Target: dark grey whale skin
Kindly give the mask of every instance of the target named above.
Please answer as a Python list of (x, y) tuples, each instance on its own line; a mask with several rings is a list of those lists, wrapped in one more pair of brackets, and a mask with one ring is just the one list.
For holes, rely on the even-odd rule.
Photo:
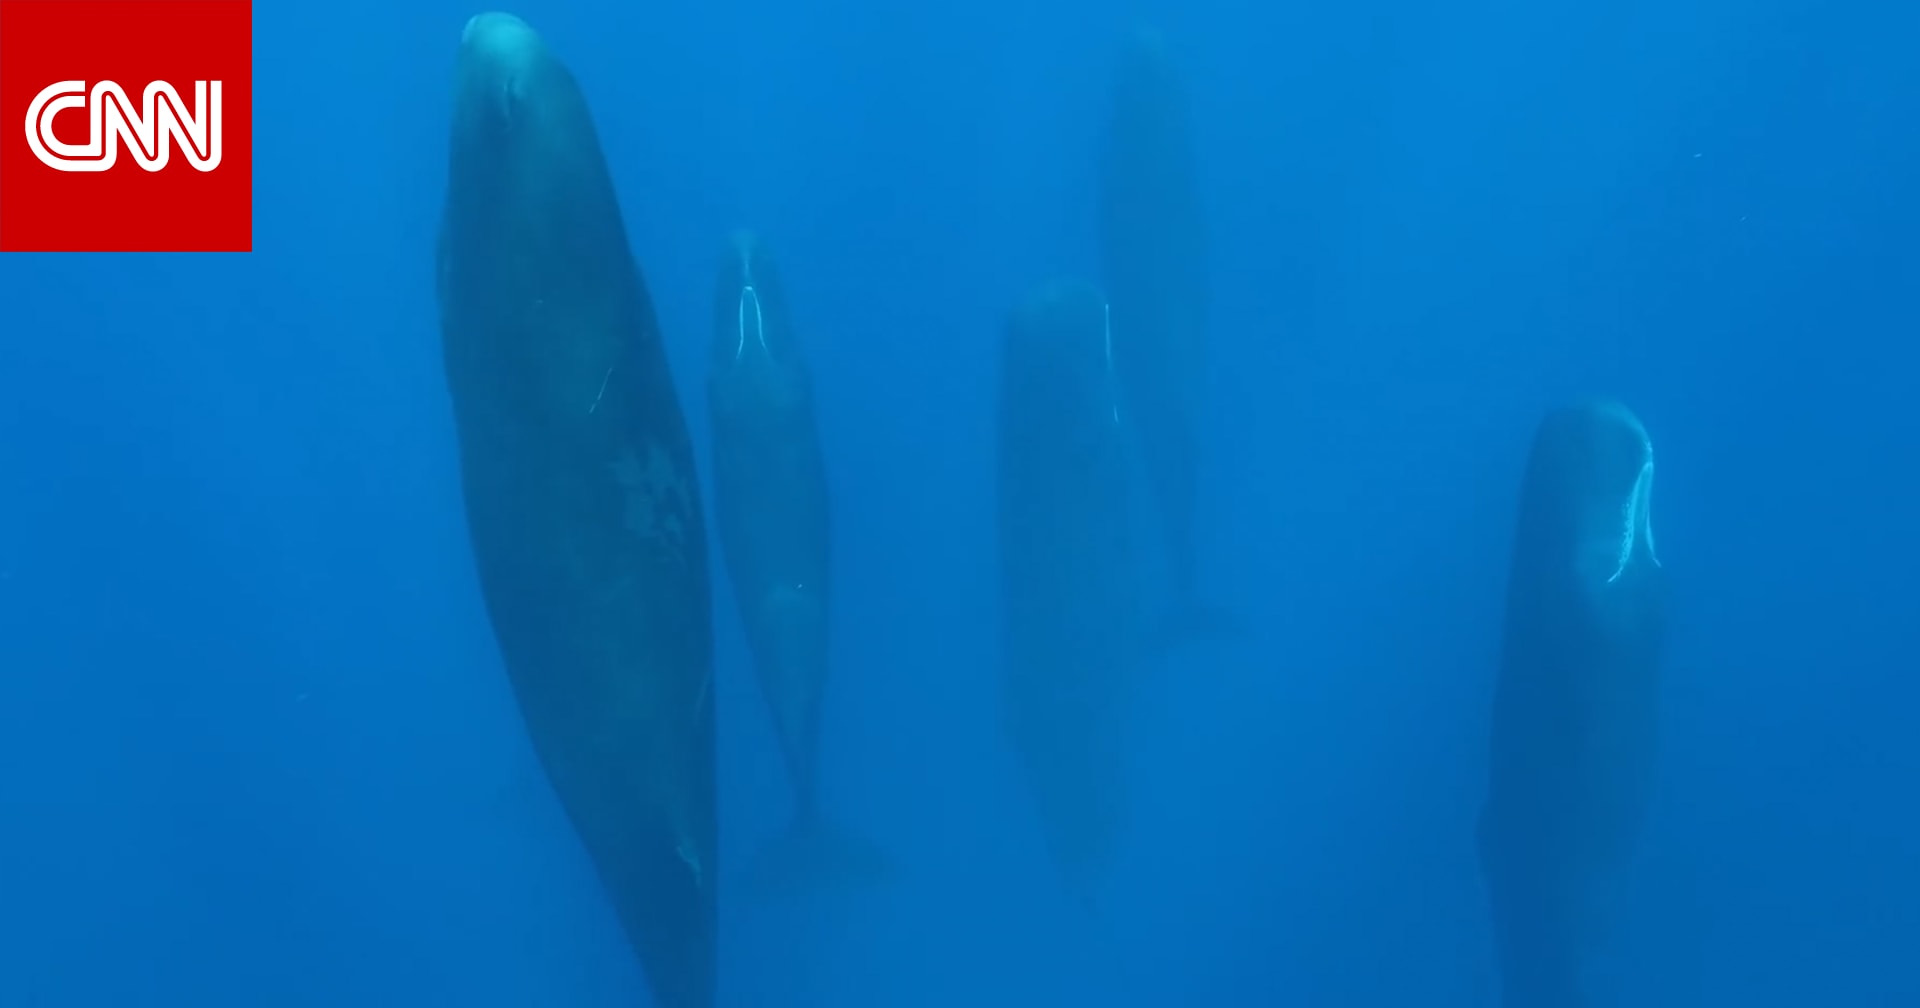
[(1537, 430), (1524, 480), (1510, 572), (1502, 651), (1494, 703), (1488, 797), (1480, 817), (1478, 843), (1495, 929), (1507, 1008), (1581, 1008), (1591, 1003), (1582, 972), (1586, 950), (1604, 924), (1609, 893), (1628, 866), (1652, 800), (1658, 751), (1658, 692), (1668, 624), (1668, 584), (1655, 552), (1651, 525), (1652, 445), (1637, 417), (1610, 400), (1589, 400), (1551, 411)]
[(1098, 195), (1099, 245), (1104, 293), (1110, 303), (1113, 355), (1129, 426), (1151, 490), (1170, 577), (1170, 638), (1188, 637), (1231, 625), (1232, 615), (1217, 611), (1197, 597), (1195, 532), (1199, 452), (1196, 418), (1201, 405), (1209, 323), (1209, 239), (1200, 195), (1187, 88), (1158, 34), (1139, 27), (1129, 33), (1111, 89), (1110, 110), (1101, 150)]
[(766, 246), (751, 233), (740, 232), (722, 260), (717, 284), (708, 381), (709, 416), (713, 433), (714, 511), (723, 553), (754, 662), (795, 789), (796, 822), (809, 824), (818, 816), (818, 724), (829, 671), (831, 523), (829, 484), (815, 417), (811, 377), (789, 316), (784, 290)]
[(1046, 841), (1073, 897), (1090, 906), (1128, 816), (1123, 744), (1124, 707), (1142, 655), (1141, 596), (1130, 531), (1128, 450), (1106, 326), (1106, 304), (1097, 288), (1069, 280), (1040, 287), (1015, 310), (1004, 333), (998, 403), (998, 530), (1002, 596), (1003, 700), (1008, 736), (1033, 793)]
[(460, 44), (438, 277), (444, 367), (455, 420), (464, 503), (481, 592), (533, 749), (582, 841), (662, 1008), (711, 1008), (715, 985), (715, 754), (708, 560), (693, 453), (647, 291), (636, 267), (587, 105), (574, 79), (529, 27), (507, 14), (482, 14), (469, 22)]

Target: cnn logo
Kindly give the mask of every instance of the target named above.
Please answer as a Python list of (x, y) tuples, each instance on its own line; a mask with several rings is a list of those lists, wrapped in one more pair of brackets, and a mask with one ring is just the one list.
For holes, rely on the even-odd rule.
[[(28, 146), (42, 164), (62, 172), (94, 172), (112, 169), (123, 144), (141, 169), (154, 173), (166, 167), (175, 144), (191, 168), (206, 173), (218, 167), (221, 160), (221, 81), (194, 80), (194, 114), (171, 84), (160, 80), (148, 84), (137, 109), (118, 82), (102, 80), (89, 89), (83, 80), (60, 81), (39, 91), (27, 108), (25, 127)], [(55, 116), (70, 109), (87, 111), (88, 137), (83, 143), (63, 143), (54, 133)]]
[(249, 0), (0, 0), (0, 252), (234, 252), (252, 249), (253, 131), (252, 11)]

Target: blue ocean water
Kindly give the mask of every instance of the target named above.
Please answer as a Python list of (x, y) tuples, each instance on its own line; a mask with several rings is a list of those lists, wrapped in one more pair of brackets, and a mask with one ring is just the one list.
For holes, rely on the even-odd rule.
[[(1661, 450), (1660, 554), (1676, 586), (1659, 794), (1625, 929), (1605, 960), (1620, 1005), (1920, 1005), (1920, 790), (1916, 370), (1920, 149), (1920, 10), (1893, 4), (1736, 3), (1194, 4), (554, 3), (517, 7), (575, 72), (591, 103), (704, 465), (702, 378), (714, 264), (729, 229), (751, 225), (774, 242), (812, 359), (834, 482), (838, 623), (825, 746), (827, 803), (902, 862), (893, 886), (768, 908), (721, 896), (721, 1004), (778, 1006), (1143, 1004), (1494, 1005), (1499, 987), (1473, 839), (1519, 470), (1541, 412), (1590, 391), (1630, 402)], [(256, 9), (255, 253), (231, 256), (4, 256), (0, 278), (0, 1006), (604, 1006), (648, 1004), (641, 972), (529, 747), (482, 607), (465, 530), (432, 285), (456, 41), (472, 7), (352, 2)], [(1199, 542), (1203, 583), (1245, 615), (1245, 636), (1181, 650), (1143, 684), (1132, 766), (1138, 805), (1099, 927), (1063, 894), (998, 722), (992, 413), (999, 335), (1014, 300), (1040, 280), (1096, 272), (1092, 161), (1119, 32), (1136, 17), (1159, 26), (1189, 79), (1214, 256)], [(779, 832), (788, 793), (725, 584), (715, 575), (723, 872)]]

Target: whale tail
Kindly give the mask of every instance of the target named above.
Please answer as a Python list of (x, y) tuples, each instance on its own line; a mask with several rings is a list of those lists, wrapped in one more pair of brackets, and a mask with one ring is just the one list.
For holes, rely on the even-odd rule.
[(878, 845), (867, 838), (842, 829), (812, 811), (797, 814), (785, 832), (760, 853), (751, 887), (760, 899), (779, 899), (822, 888), (837, 889), (877, 886), (892, 875), (892, 863)]

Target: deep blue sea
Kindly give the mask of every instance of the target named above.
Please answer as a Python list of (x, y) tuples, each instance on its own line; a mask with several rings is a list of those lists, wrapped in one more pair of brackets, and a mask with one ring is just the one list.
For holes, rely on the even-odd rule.
[[(958, 1008), (1090, 1005), (1495, 1008), (1501, 987), (1475, 841), (1520, 472), (1542, 413), (1587, 393), (1630, 403), (1660, 450), (1659, 556), (1673, 584), (1658, 792), (1596, 1008), (1912, 1008), (1920, 1003), (1920, 350), (1920, 5), (1792, 0), (1297, 3), (749, 0), (678, 4), (529, 0), (519, 8), (585, 89), (705, 472), (705, 379), (716, 258), (737, 226), (772, 242), (811, 361), (833, 489), (837, 614), (823, 747), (825, 803), (899, 862), (890, 885), (769, 904), (735, 898), (723, 879), (783, 828), (790, 792), (716, 553), (713, 585), (721, 807), (720, 998), (723, 1008)], [(528, 742), (481, 599), (466, 528), (433, 283), (457, 43), (472, 6), (346, 0), (255, 6), (255, 249), (252, 254), (0, 256), (0, 1008), (610, 1008), (651, 1004), (641, 968)], [(1244, 633), (1175, 650), (1141, 682), (1127, 755), (1136, 820), (1123, 839), (1099, 925), (1064, 894), (1000, 723), (994, 412), (1001, 335), (1012, 305), (1038, 282), (1097, 273), (1094, 156), (1121, 32), (1141, 18), (1158, 27), (1186, 78), (1212, 250), (1198, 522), (1201, 582), (1242, 616)]]

